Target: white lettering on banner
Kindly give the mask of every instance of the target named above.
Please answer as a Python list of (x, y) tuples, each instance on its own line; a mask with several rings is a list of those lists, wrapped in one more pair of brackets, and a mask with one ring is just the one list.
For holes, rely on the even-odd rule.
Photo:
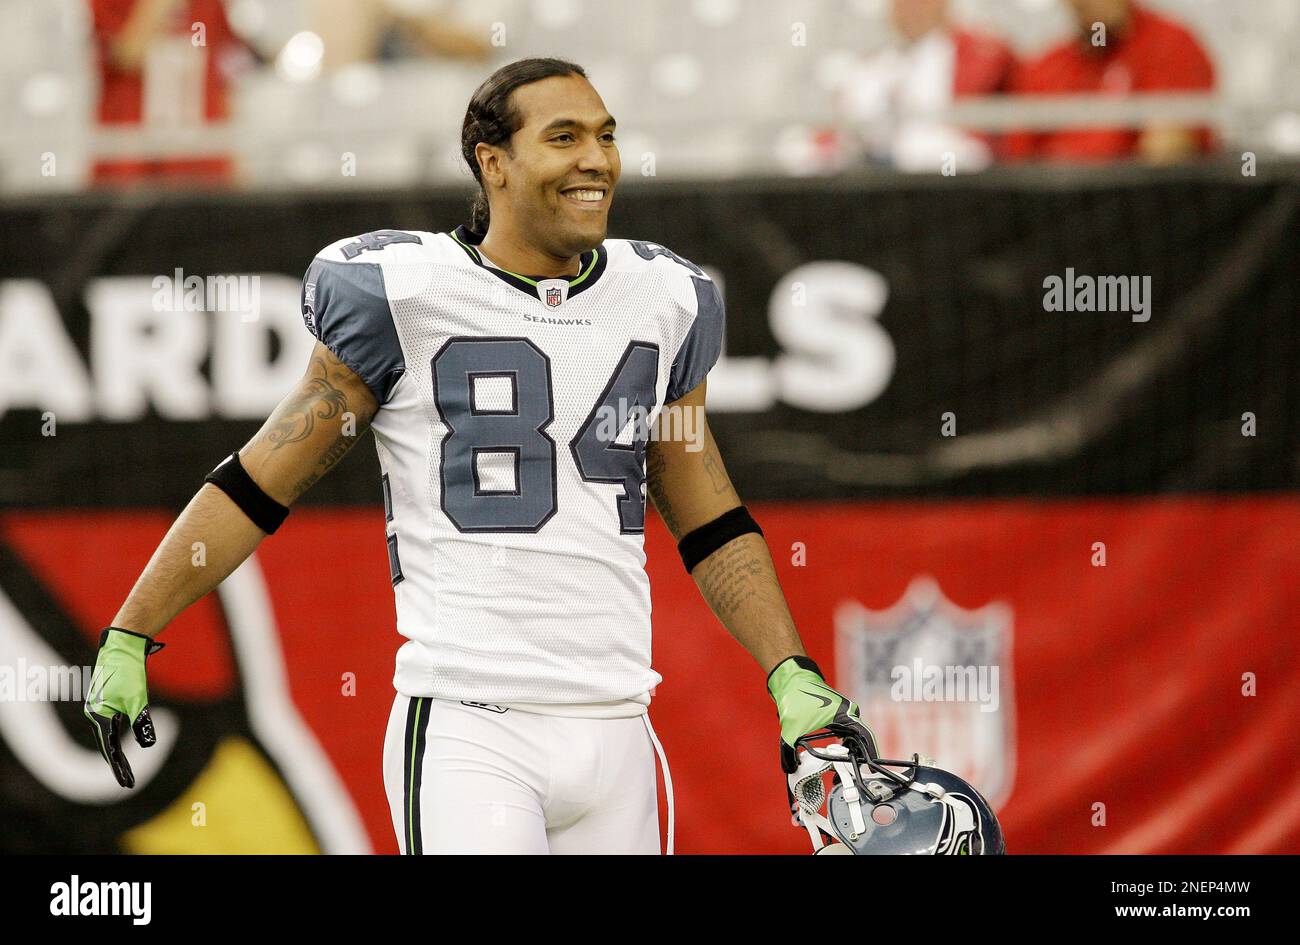
[[(90, 316), (90, 372), (67, 333), (48, 286), (38, 280), (0, 280), (0, 417), (12, 409), (50, 410), (62, 421), (85, 422), (95, 419), (124, 422), (136, 421), (151, 408), (168, 419), (199, 420), (215, 416), (231, 419), (263, 419), (301, 376), (315, 341), (300, 325), (298, 280), (283, 274), (260, 275), (260, 317), (249, 321), (238, 310), (213, 313), (186, 310), (158, 311), (154, 304), (157, 287), (149, 276), (97, 278), (88, 282), (84, 297)], [(211, 382), (204, 377), (199, 366), (211, 355)], [(278, 338), (282, 349), (272, 361), (271, 333)]]
[(784, 350), (774, 361), (759, 357), (732, 358), (724, 356), (709, 376), (708, 407), (714, 411), (763, 411), (780, 401), (805, 410), (820, 412), (845, 412), (866, 406), (880, 396), (894, 375), (895, 357), (894, 343), (876, 320), (883, 310), (889, 294), (886, 279), (875, 271), (855, 263), (823, 261), (804, 264), (787, 273), (773, 289), (769, 303), (769, 321), (773, 334)]
[(152, 280), (136, 277), (107, 277), (90, 281), (85, 298), (91, 317), (91, 361), (97, 387), (99, 410), (106, 419), (125, 421), (139, 420), (151, 403), (162, 417), (178, 420), (200, 420), (209, 415), (208, 390), (199, 368), (207, 352), (207, 319), (202, 311), (158, 311), (153, 305)]
[[(185, 304), (159, 311), (157, 279), (148, 276), (102, 277), (88, 281), (84, 297), (90, 316), (89, 371), (69, 337), (47, 285), (37, 280), (0, 280), (0, 418), (11, 409), (51, 410), (61, 421), (137, 421), (150, 410), (173, 420), (264, 419), (301, 375), (315, 340), (302, 330), (298, 280), (282, 274), (259, 275), (259, 318), (250, 321), (238, 311), (208, 312)], [(895, 363), (894, 344), (877, 320), (889, 295), (885, 278), (867, 267), (847, 262), (812, 262), (793, 269), (772, 290), (768, 315), (772, 333), (782, 349), (776, 357), (728, 357), (724, 352), (709, 377), (708, 406), (714, 412), (763, 411), (781, 402), (809, 411), (838, 412), (860, 409), (879, 397), (892, 379)], [(272, 332), (281, 344), (279, 354), (272, 359)], [(200, 369), (210, 357), (210, 380)], [(711, 273), (721, 288), (721, 274)]]
[(0, 280), (0, 417), (12, 409), (48, 410), (64, 421), (83, 422), (93, 418), (94, 406), (90, 378), (72, 341), (68, 338), (48, 287), (39, 280)]

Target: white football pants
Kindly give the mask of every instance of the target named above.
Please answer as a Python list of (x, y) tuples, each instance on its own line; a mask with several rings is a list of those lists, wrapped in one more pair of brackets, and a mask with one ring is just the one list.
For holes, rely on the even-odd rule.
[[(655, 752), (663, 753), (646, 716), (612, 719), (570, 718), (398, 694), (392, 707), (384, 744), (383, 765), (385, 788), (402, 853), (595, 854), (659, 854)], [(672, 844), (671, 784), (665, 764), (665, 782), (669, 797), (669, 852)]]

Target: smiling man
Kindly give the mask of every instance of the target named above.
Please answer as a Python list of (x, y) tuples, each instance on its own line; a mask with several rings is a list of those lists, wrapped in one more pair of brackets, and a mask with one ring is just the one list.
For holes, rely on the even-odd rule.
[[(654, 734), (646, 711), (659, 676), (651, 667), (650, 595), (643, 546), (647, 488), (713, 613), (764, 669), (780, 720), (783, 766), (794, 771), (794, 741), (810, 731), (861, 727), (856, 706), (829, 687), (801, 645), (760, 530), (736, 495), (704, 420), (705, 377), (719, 355), (724, 314), (719, 290), (700, 268), (656, 243), (605, 238), (609, 211), (621, 170), (612, 117), (580, 67), (555, 59), (529, 59), (503, 66), (475, 92), (464, 119), (461, 150), (479, 186), (470, 224), (445, 233), (385, 230), (337, 241), (317, 255), (303, 281), (303, 316), (318, 341), (307, 374), (252, 441), (218, 467), (167, 536), (104, 638), (97, 670), (106, 682), (86, 711), (120, 781), (131, 778), (118, 738), (129, 723), (143, 745), (152, 741), (143, 668), (155, 635), (184, 607), (211, 589), (284, 520), (290, 505), (343, 457), (365, 429), (373, 429), (382, 469), (388, 556), (400, 634), (393, 703), (384, 748), (384, 780), (403, 852), (658, 853)], [(667, 409), (696, 412), (694, 443), (653, 436), (647, 425)], [(320, 580), (337, 580), (346, 565), (322, 555), (309, 572)], [(193, 541), (206, 542), (208, 568), (188, 567)]]

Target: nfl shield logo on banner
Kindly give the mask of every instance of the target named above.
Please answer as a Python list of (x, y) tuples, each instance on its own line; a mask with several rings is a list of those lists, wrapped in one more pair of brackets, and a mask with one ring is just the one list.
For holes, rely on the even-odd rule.
[(550, 308), (558, 307), (562, 301), (561, 290), (557, 287), (551, 287), (546, 290), (546, 303)]
[(1010, 795), (1014, 776), (1014, 706), (1012, 676), (1012, 614), (1008, 605), (996, 601), (973, 611), (964, 609), (947, 600), (934, 578), (917, 577), (896, 605), (883, 611), (869, 610), (854, 600), (842, 603), (835, 611), (837, 688), (859, 703), (864, 720), (875, 731), (883, 757), (908, 759), (915, 752), (974, 784), (996, 809)]

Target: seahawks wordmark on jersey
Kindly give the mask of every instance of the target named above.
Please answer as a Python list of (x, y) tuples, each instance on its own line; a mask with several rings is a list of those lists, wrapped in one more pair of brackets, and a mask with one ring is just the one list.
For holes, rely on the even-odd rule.
[[(626, 714), (643, 709), (660, 677), (651, 668), (650, 595), (643, 548), (645, 426), (632, 422), (685, 395), (702, 381), (719, 356), (724, 314), (717, 288), (696, 266), (656, 244), (612, 239), (582, 256), (577, 276), (532, 280), (486, 265), (475, 246), (480, 239), (463, 227), (449, 234), (384, 230), (336, 242), (317, 255), (303, 282), (303, 315), (310, 331), (365, 381), (382, 405), (372, 424), (382, 471), (389, 561), (396, 600), (397, 628), (407, 640), (398, 653), (394, 687), (404, 695), (547, 707), (576, 714)], [(625, 434), (610, 438), (610, 416)]]

